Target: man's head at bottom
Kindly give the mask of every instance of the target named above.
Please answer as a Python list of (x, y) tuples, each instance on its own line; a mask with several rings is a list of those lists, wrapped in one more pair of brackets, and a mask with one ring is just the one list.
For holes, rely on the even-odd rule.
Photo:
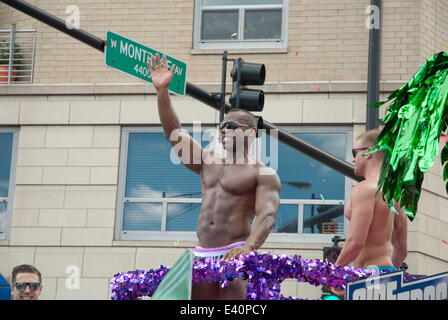
[[(227, 151), (243, 151), (245, 148), (248, 152), (248, 149), (255, 138), (257, 129), (257, 119), (249, 112), (243, 109), (237, 108), (233, 108), (228, 111), (219, 127), (220, 137), (220, 141)], [(243, 150), (237, 150), (240, 148), (244, 148)]]
[(381, 164), (385, 155), (383, 151), (376, 152), (370, 155), (364, 155), (368, 152), (372, 150), (375, 143), (377, 139), (381, 132), (381, 129), (374, 129), (363, 133), (357, 137), (354, 145), (352, 150), (353, 158), (352, 162), (355, 166), (355, 175), (359, 176), (364, 177), (368, 166), (374, 163), (377, 164)]
[(15, 300), (38, 300), (42, 290), (42, 280), (41, 273), (34, 266), (23, 264), (24, 265), (19, 265), (13, 268), (12, 275), (11, 289), (12, 299)]

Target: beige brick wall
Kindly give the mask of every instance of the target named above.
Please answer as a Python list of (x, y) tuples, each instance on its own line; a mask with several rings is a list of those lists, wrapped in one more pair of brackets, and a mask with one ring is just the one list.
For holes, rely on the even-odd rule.
[[(0, 97), (0, 101), (16, 110), (17, 120), (20, 130), (15, 197), (10, 241), (4, 249), (6, 261), (18, 261), (8, 248), (23, 248), (27, 246), (34, 248), (33, 261), (45, 268), (46, 255), (61, 251), (62, 259), (58, 271), (50, 271), (46, 277), (49, 284), (45, 298), (54, 299), (87, 297), (97, 299), (107, 298), (107, 280), (115, 272), (131, 270), (135, 268), (148, 268), (171, 263), (183, 250), (171, 244), (171, 248), (157, 248), (149, 241), (130, 248), (116, 248), (122, 242), (113, 242), (113, 236), (121, 125), (130, 125), (158, 124), (154, 95), (129, 95), (123, 92), (119, 95), (45, 95), (34, 97), (12, 95)], [(276, 124), (342, 124), (354, 127), (353, 138), (365, 130), (365, 92), (340, 93), (336, 90), (347, 92), (347, 87), (357, 87), (357, 83), (319, 83), (315, 86), (328, 92), (318, 92), (304, 84), (303, 93), (275, 93), (285, 87), (272, 86), (268, 89), (274, 92), (266, 96), (266, 106), (261, 115), (266, 119)], [(447, 267), (448, 256), (445, 233), (448, 222), (447, 209), (448, 199), (443, 189), (441, 164), (437, 162), (427, 174), (416, 221), (410, 223), (409, 242), (409, 264), (411, 273), (427, 274), (431, 271), (444, 271)], [(215, 123), (218, 118), (218, 113), (188, 98), (173, 97), (173, 102), (181, 120), (186, 124), (201, 120), (208, 123)], [(288, 280), (282, 288), (282, 294), (313, 298), (320, 296), (320, 289)], [(66, 260), (66, 265), (80, 265), (83, 288), (75, 292), (66, 288), (62, 265)], [(307, 258), (321, 258), (321, 250), (316, 248), (304, 252), (301, 248), (289, 250), (274, 244), (266, 244), (273, 251), (292, 255), (298, 250)], [(85, 124), (75, 121), (73, 109), (85, 108)], [(101, 289), (89, 294), (90, 287), (101, 284)], [(105, 267), (95, 271), (95, 265), (105, 263)], [(105, 111), (120, 116), (102, 116)], [(84, 88), (85, 93), (95, 90)], [(25, 253), (22, 261), (28, 261)], [(291, 91), (298, 90), (289, 85)], [(54, 90), (49, 87), (44, 92)], [(3, 267), (10, 267), (11, 262)]]
[(422, 21), (420, 19), (419, 0), (411, 1), (383, 1), (381, 39), (382, 43), (381, 62), (382, 66), (381, 71), (381, 79), (388, 80), (408, 80), (417, 70), (420, 66), (419, 51), (419, 26)]
[[(12, 23), (16, 23), (19, 30), (20, 29), (34, 29), (38, 22), (32, 19), (28, 16), (8, 6), (1, 2), (0, 7), (0, 30), (4, 30), (9, 29)], [(39, 5), (37, 0), (30, 0), (26, 1), (36, 6), (40, 6)]]
[[(120, 135), (120, 127), (112, 125), (94, 126), (90, 125), (78, 126), (30, 126), (21, 124), (17, 164), (17, 172), (10, 245), (53, 245), (57, 246), (100, 245), (111, 245), (113, 233), (115, 200), (118, 175), (118, 159)], [(39, 101), (38, 105), (27, 101), (25, 105), (25, 112), (39, 114), (42, 109), (67, 107), (68, 112), (69, 101)], [(67, 111), (63, 117), (46, 118), (44, 122), (68, 123), (69, 117)], [(41, 119), (31, 116), (23, 120), (25, 123), (40, 124)], [(50, 110), (43, 110), (46, 114), (57, 113)], [(33, 105), (35, 109), (28, 109), (28, 105)]]
[[(369, 31), (366, 26), (368, 1), (343, 0), (339, 1), (323, 0), (318, 2), (311, 0), (289, 0), (288, 48), (286, 53), (271, 53), (262, 50), (256, 53), (231, 52), (230, 57), (242, 56), (249, 61), (266, 63), (267, 69), (267, 82), (338, 80), (365, 80), (367, 76), (368, 46)], [(119, 2), (99, 1), (78, 1), (81, 28), (94, 35), (104, 39), (106, 30), (115, 31), (187, 62), (189, 66), (188, 80), (193, 83), (219, 83), (221, 78), (221, 54), (192, 54), (194, 6), (194, 0), (158, 0), (149, 2), (142, 0), (128, 0)], [(440, 33), (448, 30), (447, 5), (435, 0), (394, 0), (384, 2), (382, 13), (382, 64), (381, 77), (385, 80), (407, 80), (413, 75), (424, 59), (434, 53), (447, 48), (448, 35)], [(0, 3), (0, 27), (7, 28), (11, 22), (17, 22), (19, 28), (35, 28), (37, 32), (37, 50), (34, 83), (76, 83), (95, 82), (136, 83), (135, 79), (104, 67), (103, 54), (76, 40), (26, 16)], [(65, 20), (69, 16), (65, 12), (66, 6), (74, 4), (68, 0), (31, 1), (41, 8)]]
[(419, 62), (423, 63), (426, 58), (432, 54), (442, 51), (447, 52), (448, 50), (448, 5), (445, 1), (429, 0), (423, 0), (420, 2), (421, 10), (421, 19), (420, 34), (421, 52), (422, 60)]
[[(0, 29), (7, 28), (11, 22), (18, 22), (18, 28), (34, 28), (39, 31), (34, 86), (0, 86), (0, 126), (20, 126), (14, 205), (10, 241), (0, 241), (0, 272), (7, 276), (15, 264), (26, 263), (35, 264), (44, 274), (44, 299), (108, 299), (108, 280), (115, 272), (154, 268), (161, 264), (171, 265), (185, 248), (191, 248), (194, 243), (131, 242), (113, 241), (121, 127), (128, 125), (159, 125), (153, 88), (104, 67), (102, 54), (0, 3)], [(232, 53), (231, 57), (243, 56), (248, 61), (265, 63), (267, 67), (266, 106), (261, 115), (273, 124), (298, 125), (332, 124), (353, 126), (353, 138), (365, 130), (365, 117), (368, 31), (365, 26), (367, 1), (344, 0), (334, 1), (290, 0), (288, 53)], [(222, 57), (218, 54), (192, 54), (193, 1), (172, 0), (168, 1), (124, 1), (94, 0), (78, 2), (81, 12), (81, 28), (104, 39), (106, 30), (114, 30), (190, 63), (188, 80), (194, 83), (220, 83)], [(428, 56), (448, 47), (447, 5), (437, 0), (383, 1), (382, 58), (382, 88), (387, 88), (381, 97), (410, 78)], [(408, 264), (411, 273), (432, 274), (448, 270), (448, 245), (444, 244), (448, 222), (448, 197), (443, 187), (441, 166), (437, 162), (426, 176), (416, 221), (410, 223)], [(181, 122), (188, 124), (197, 121), (216, 123), (220, 117), (217, 112), (187, 97), (172, 97)], [(267, 243), (263, 249), (288, 254), (301, 254), (307, 258), (321, 258), (323, 244), (301, 244)], [(320, 297), (320, 288), (287, 280), (282, 287), (282, 294), (311, 298)], [(66, 17), (65, 8), (73, 2), (60, 0), (30, 1), (61, 18)], [(81, 281), (79, 289), (67, 289), (67, 266), (79, 266)], [(219, 92), (219, 86), (204, 86), (208, 91)]]

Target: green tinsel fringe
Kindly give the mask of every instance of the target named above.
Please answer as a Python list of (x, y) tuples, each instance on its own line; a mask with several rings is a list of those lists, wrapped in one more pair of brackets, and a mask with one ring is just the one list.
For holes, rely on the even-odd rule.
[[(424, 177), (424, 173), (432, 167), (439, 151), (439, 139), (442, 133), (447, 129), (448, 119), (448, 53), (441, 53), (431, 56), (409, 82), (391, 94), (386, 101), (373, 105), (378, 107), (389, 101), (395, 100), (388, 108), (386, 115), (382, 121), (385, 126), (375, 144), (375, 148), (369, 154), (384, 149), (384, 158), (378, 186), (378, 192), (382, 192), (383, 198), (388, 204), (392, 211), (396, 213), (393, 204), (393, 199), (403, 207), (408, 217), (411, 221), (415, 218), (418, 202), (421, 192), (421, 187)], [(442, 166), (444, 166), (443, 179), (448, 181), (448, 143), (442, 150), (441, 158)], [(446, 188), (448, 194), (448, 182)]]

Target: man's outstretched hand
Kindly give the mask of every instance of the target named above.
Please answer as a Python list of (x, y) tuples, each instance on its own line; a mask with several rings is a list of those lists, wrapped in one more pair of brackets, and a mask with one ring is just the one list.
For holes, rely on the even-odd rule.
[(246, 255), (250, 253), (253, 249), (249, 246), (245, 245), (244, 246), (237, 248), (232, 249), (223, 256), (223, 260), (228, 261), (232, 261), (232, 260), (240, 255)]
[(161, 60), (159, 54), (157, 54), (151, 58), (151, 63), (147, 64), (150, 74), (151, 74), (152, 82), (157, 91), (168, 88), (169, 85), (172, 79), (175, 68), (174, 64), (172, 65), (170, 70), (168, 70), (168, 65), (167, 60), (165, 54)]

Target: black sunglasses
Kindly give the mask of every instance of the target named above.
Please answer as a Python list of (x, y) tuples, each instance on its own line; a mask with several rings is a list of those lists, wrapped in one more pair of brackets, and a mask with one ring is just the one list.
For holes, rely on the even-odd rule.
[(15, 288), (21, 292), (25, 291), (27, 287), (29, 287), (31, 291), (35, 291), (39, 289), (41, 285), (41, 283), (37, 282), (17, 282), (19, 283), (15, 283)]
[(219, 127), (220, 129), (221, 130), (225, 128), (233, 130), (237, 129), (239, 127), (253, 127), (251, 126), (246, 124), (242, 124), (236, 121), (228, 121), (220, 123)]
[(362, 147), (360, 148), (353, 148), (352, 151), (353, 158), (355, 158), (357, 155), (358, 151), (369, 149), (369, 147)]

